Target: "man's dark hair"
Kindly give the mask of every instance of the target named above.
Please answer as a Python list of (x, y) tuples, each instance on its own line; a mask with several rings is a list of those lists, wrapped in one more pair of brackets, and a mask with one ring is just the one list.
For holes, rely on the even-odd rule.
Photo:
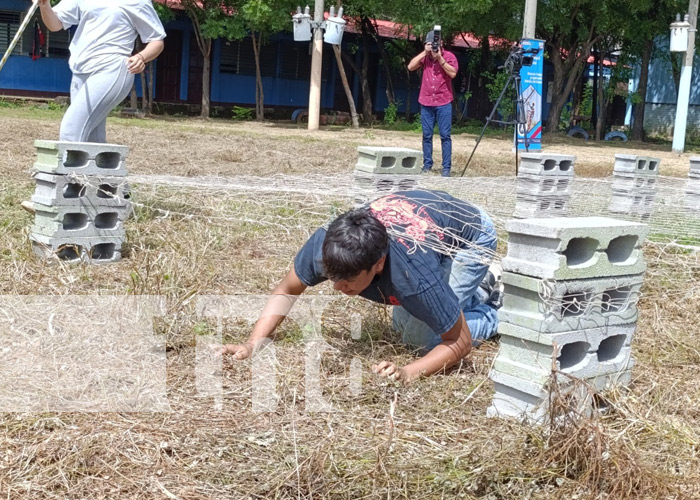
[(368, 208), (361, 208), (352, 210), (340, 216), (330, 224), (325, 237), (322, 248), (323, 267), (327, 278), (333, 281), (348, 279), (357, 276), (360, 272), (370, 270), (388, 251), (389, 238), (386, 229), (382, 223), (372, 216)]

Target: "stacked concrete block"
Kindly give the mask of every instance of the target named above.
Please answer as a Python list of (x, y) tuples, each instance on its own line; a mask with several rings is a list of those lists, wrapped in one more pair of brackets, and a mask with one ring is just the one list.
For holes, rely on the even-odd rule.
[(686, 186), (685, 195), (685, 206), (689, 211), (700, 214), (700, 157), (690, 157), (690, 166), (689, 175)]
[(656, 193), (658, 189), (657, 182), (660, 164), (660, 159), (650, 157), (621, 154), (616, 154), (612, 185), (612, 195), (609, 210), (613, 213), (624, 214), (642, 219), (646, 219), (651, 216)]
[(567, 155), (524, 153), (521, 157), (516, 185), (516, 204), (514, 214), (514, 218), (547, 217), (565, 216), (571, 195), (571, 184), (573, 180), (575, 157)]
[(414, 189), (417, 185), (422, 166), (422, 152), (415, 150), (401, 148), (360, 146), (358, 150), (358, 158), (354, 173), (354, 181), (355, 201), (359, 204), (365, 203), (383, 195), (396, 191)]
[(87, 261), (93, 263), (115, 262), (121, 258), (121, 249), (125, 239), (124, 223), (131, 211), (125, 159), (128, 153), (128, 147), (109, 144), (62, 142), (37, 140), (35, 144), (37, 151), (37, 160), (34, 166), (35, 171), (36, 189), (32, 199), (35, 212), (35, 222), (31, 229), (30, 236), (35, 253), (42, 258), (73, 262)]
[[(630, 349), (638, 316), (637, 304), (646, 268), (641, 247), (648, 231), (646, 224), (599, 217), (511, 220), (506, 225), (509, 235), (508, 255), (502, 260), (505, 295), (503, 307), (499, 311), (501, 346), (490, 375), (496, 390), (489, 414), (493, 416), (508, 416), (539, 423), (548, 415), (552, 381), (558, 382), (562, 394), (572, 394), (579, 405), (591, 403), (584, 398), (589, 387), (600, 390), (628, 383), (633, 362)], [(584, 406), (576, 406), (576, 411), (585, 411)], [(586, 383), (575, 383), (576, 378)]]

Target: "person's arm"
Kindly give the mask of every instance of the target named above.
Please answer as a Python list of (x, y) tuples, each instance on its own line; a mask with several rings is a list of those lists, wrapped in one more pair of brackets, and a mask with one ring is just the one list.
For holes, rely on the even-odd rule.
[(421, 67), (423, 61), (427, 56), (430, 49), (430, 44), (426, 44), (423, 51), (414, 57), (409, 63), (407, 67), (409, 71), (414, 71)]
[(445, 73), (452, 79), (456, 78), (457, 72), (457, 68), (456, 68), (447, 62), (442, 53), (442, 50), (440, 50), (437, 57), (438, 62)]
[(143, 50), (127, 59), (127, 68), (130, 74), (139, 74), (144, 71), (147, 63), (157, 58), (164, 48), (164, 42), (161, 40), (155, 40), (146, 44)]
[(54, 32), (59, 31), (63, 29), (63, 24), (55, 13), (52, 8), (49, 0), (37, 0), (41, 14), (42, 20), (45, 25), (50, 31)]
[(268, 300), (247, 341), (242, 344), (227, 344), (222, 347), (221, 354), (230, 354), (236, 359), (241, 360), (250, 357), (262, 340), (269, 338), (287, 315), (299, 295), (303, 293), (307, 287), (301, 282), (292, 265), (292, 268), (274, 290)]
[(383, 361), (373, 367), (373, 371), (381, 376), (385, 376), (398, 381), (409, 383), (421, 377), (433, 374), (456, 364), (469, 354), (472, 346), (471, 333), (462, 313), (460, 313), (460, 317), (454, 326), (441, 336), (443, 341), (421, 358), (401, 368), (388, 361)]

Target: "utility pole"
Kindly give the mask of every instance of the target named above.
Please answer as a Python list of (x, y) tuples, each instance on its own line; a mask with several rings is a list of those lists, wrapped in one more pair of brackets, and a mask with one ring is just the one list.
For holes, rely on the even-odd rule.
[(322, 66), (323, 36), (322, 24), (324, 20), (324, 0), (315, 0), (314, 5), (314, 30), (312, 60), (311, 71), (311, 80), (309, 97), (308, 130), (314, 131), (319, 129), (320, 107), (321, 88)]
[(523, 34), (522, 38), (531, 39), (535, 38), (536, 17), (537, 7), (537, 0), (526, 0), (524, 13)]
[(672, 147), (672, 151), (676, 153), (684, 153), (684, 147), (687, 124), (689, 99), (695, 47), (695, 32), (697, 24), (698, 10), (698, 0), (690, 0), (689, 9), (689, 24), (688, 45), (681, 72), (673, 138)]

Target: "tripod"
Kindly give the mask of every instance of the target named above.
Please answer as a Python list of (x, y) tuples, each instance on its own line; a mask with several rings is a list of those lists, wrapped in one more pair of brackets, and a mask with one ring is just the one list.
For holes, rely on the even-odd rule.
[[(529, 141), (526, 128), (525, 100), (521, 93), (521, 78), (520, 73), (521, 65), (507, 65), (505, 66), (509, 71), (509, 76), (481, 132), (462, 172), (460, 176), (463, 177), (483, 136), (490, 123), (496, 123), (516, 126), (516, 132), (514, 140), (515, 148), (515, 174), (518, 175), (518, 148), (517, 131), (521, 130), (524, 140), (525, 150), (529, 152)], [(493, 118), (507, 90), (512, 83), (516, 94), (516, 100), (515, 119), (511, 121), (494, 120)]]

